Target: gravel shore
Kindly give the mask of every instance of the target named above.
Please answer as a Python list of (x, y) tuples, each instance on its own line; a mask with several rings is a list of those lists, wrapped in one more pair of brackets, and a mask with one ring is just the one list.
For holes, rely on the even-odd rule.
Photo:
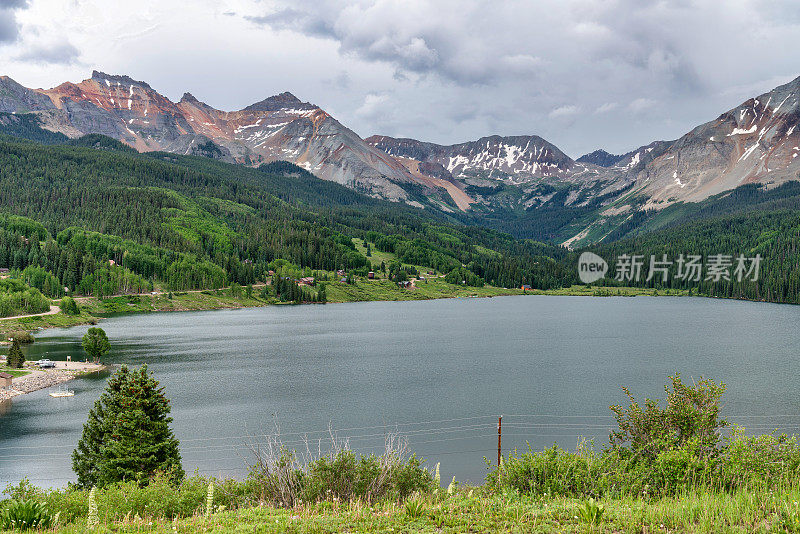
[(47, 370), (31, 369), (29, 374), (22, 377), (14, 378), (12, 382), (11, 390), (0, 389), (0, 400), (4, 400), (12, 398), (16, 396), (51, 387), (68, 381), (86, 372), (102, 371), (106, 368), (102, 365), (87, 364), (79, 362), (58, 362), (57, 365), (66, 367)]

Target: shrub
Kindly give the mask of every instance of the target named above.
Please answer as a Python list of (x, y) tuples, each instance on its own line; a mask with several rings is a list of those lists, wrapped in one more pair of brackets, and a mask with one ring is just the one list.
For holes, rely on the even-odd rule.
[(601, 493), (602, 479), (601, 460), (593, 455), (567, 452), (555, 446), (542, 452), (529, 451), (520, 455), (513, 453), (508, 459), (504, 459), (502, 466), (489, 473), (487, 483), (493, 487), (511, 487), (522, 493), (543, 494), (555, 494), (571, 496), (597, 495)]
[(33, 500), (10, 500), (0, 512), (0, 529), (6, 530), (17, 529), (21, 530), (36, 529), (49, 529), (53, 524), (55, 518), (49, 511), (46, 505), (40, 502)]
[(72, 297), (66, 296), (61, 299), (60, 307), (62, 312), (67, 315), (76, 315), (80, 314), (80, 310), (78, 304)]
[(386, 498), (403, 499), (416, 492), (429, 492), (433, 490), (433, 477), (422, 465), (421, 459), (407, 455), (407, 441), (393, 436), (387, 437), (385, 452), (380, 455), (358, 455), (332, 438), (330, 452), (315, 458), (309, 451), (304, 457), (283, 446), (279, 437), (272, 436), (264, 443), (251, 447), (256, 460), (251, 470), (250, 479), (258, 489), (261, 499), (278, 505), (292, 507), (300, 501), (315, 502), (330, 500), (365, 500), (369, 502)]
[[(172, 519), (178, 517), (188, 517), (205, 512), (207, 503), (208, 487), (214, 481), (213, 510), (234, 509), (256, 504), (256, 488), (247, 481), (242, 482), (231, 479), (217, 480), (197, 476), (186, 479), (177, 486), (168, 475), (157, 473), (146, 487), (140, 487), (136, 482), (119, 482), (95, 489), (95, 501), (100, 521), (119, 521), (126, 517), (136, 516), (157, 519)], [(58, 511), (60, 521), (64, 523), (86, 523), (90, 509), (90, 491), (72, 486), (65, 489), (42, 490), (34, 487), (26, 480), (18, 485), (6, 487), (5, 493), (14, 499), (35, 501), (45, 505), (49, 510)]]
[(794, 487), (793, 482), (800, 474), (800, 445), (795, 437), (765, 435), (745, 436), (742, 429), (735, 428), (731, 435), (723, 439), (719, 431), (727, 423), (719, 419), (719, 403), (724, 387), (705, 380), (692, 387), (683, 385), (678, 375), (671, 377), (672, 388), (667, 388), (667, 408), (662, 410), (649, 398), (642, 409), (631, 397), (631, 406), (626, 409), (616, 406), (612, 407), (620, 428), (611, 435), (612, 447), (599, 453), (581, 448), (572, 454), (556, 447), (540, 452), (529, 451), (520, 455), (513, 454), (498, 468), (493, 469), (487, 476), (487, 484), (497, 488), (512, 488), (522, 493), (561, 495), (574, 497), (631, 494), (647, 496), (677, 495), (688, 489), (706, 488), (717, 491), (734, 491), (738, 489)]
[(419, 459), (413, 456), (404, 461), (399, 455), (365, 456), (357, 456), (353, 451), (344, 449), (333, 455), (321, 457), (308, 465), (307, 472), (303, 478), (304, 485), (302, 493), (305, 502), (315, 502), (334, 498), (341, 501), (360, 499), (372, 501), (390, 496), (402, 499), (417, 491), (431, 491), (432, 476), (421, 467)]
[(35, 339), (34, 339), (33, 335), (26, 331), (16, 331), (9, 334), (8, 337), (17, 340), (21, 344), (27, 344), (34, 343)]
[(646, 398), (644, 408), (638, 404), (627, 388), (622, 389), (631, 401), (628, 408), (617, 405), (610, 408), (614, 414), (619, 430), (612, 432), (610, 439), (612, 447), (622, 447), (627, 443), (632, 453), (646, 460), (653, 460), (660, 452), (683, 446), (691, 441), (696, 445), (699, 456), (716, 454), (718, 444), (721, 440), (720, 429), (727, 426), (727, 421), (719, 419), (720, 399), (725, 390), (725, 385), (717, 385), (711, 380), (700, 380), (694, 387), (683, 383), (679, 374), (670, 377), (671, 385), (664, 386), (667, 396), (665, 409), (660, 408), (657, 401)]

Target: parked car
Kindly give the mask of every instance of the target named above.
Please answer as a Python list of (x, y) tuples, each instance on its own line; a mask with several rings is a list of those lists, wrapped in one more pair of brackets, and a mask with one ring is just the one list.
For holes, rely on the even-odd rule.
[(42, 359), (38, 361), (37, 360), (36, 365), (41, 368), (55, 368), (56, 364), (52, 361), (48, 359)]

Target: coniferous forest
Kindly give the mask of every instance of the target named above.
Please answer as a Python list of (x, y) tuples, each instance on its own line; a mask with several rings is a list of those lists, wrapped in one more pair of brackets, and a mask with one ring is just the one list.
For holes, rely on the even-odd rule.
[[(373, 244), (375, 250), (393, 253), (402, 264), (428, 266), (463, 284), (553, 289), (577, 285), (577, 252), (553, 244), (519, 238), (479, 225), (480, 219), (369, 198), (335, 183), (320, 180), (302, 169), (284, 161), (251, 168), (199, 157), (159, 153), (139, 154), (118, 142), (95, 134), (75, 141), (52, 137), (27, 122), (24, 129), (0, 137), (0, 267), (7, 267), (24, 286), (3, 289), (2, 315), (45, 308), (46, 297), (59, 298), (66, 294), (97, 296), (149, 292), (156, 283), (175, 291), (250, 285), (268, 280), (270, 264), (280, 259), (305, 269), (362, 273), (380, 268), (357, 249), (354, 239)], [(766, 191), (750, 185), (700, 204), (673, 207), (658, 215), (639, 213), (592, 249), (608, 260), (612, 271), (596, 285), (620, 285), (689, 290), (694, 294), (800, 303), (800, 216), (800, 188), (793, 184)], [(698, 254), (761, 255), (759, 280), (687, 280), (648, 278), (646, 264), (640, 280), (613, 280), (614, 261), (623, 254), (658, 255)], [(303, 296), (290, 286), (283, 290), (287, 300), (298, 300)], [(532, 213), (525, 224), (536, 225), (536, 214)], [(552, 221), (558, 214), (548, 212), (540, 215)]]

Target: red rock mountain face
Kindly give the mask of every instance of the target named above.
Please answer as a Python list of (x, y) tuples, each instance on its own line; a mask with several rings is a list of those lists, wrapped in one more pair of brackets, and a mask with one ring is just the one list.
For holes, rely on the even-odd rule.
[[(95, 71), (90, 78), (79, 83), (65, 83), (51, 89), (28, 90), (16, 84), (14, 98), (0, 99), (0, 111), (32, 111), (41, 116), (47, 128), (74, 137), (90, 133), (103, 134), (117, 139), (141, 151), (159, 151), (208, 156), (243, 164), (254, 165), (277, 160), (286, 160), (305, 168), (320, 178), (335, 181), (372, 196), (411, 203), (404, 186), (419, 182), (397, 161), (372, 147), (317, 106), (301, 101), (288, 92), (274, 96), (240, 110), (229, 112), (217, 110), (186, 93), (177, 104), (155, 91), (146, 83), (123, 76), (110, 75)], [(13, 84), (13, 80), (0, 80), (0, 95)]]
[[(624, 213), (634, 209), (660, 209), (676, 202), (695, 202), (748, 183), (762, 183), (771, 187), (800, 177), (800, 77), (793, 81), (745, 102), (715, 119), (692, 130), (676, 141), (657, 141), (621, 156), (615, 156), (599, 151), (574, 161), (548, 142), (536, 136), (501, 137), (495, 136), (457, 145), (445, 146), (375, 135), (365, 141), (399, 159), (427, 163), (418, 167), (432, 176), (444, 177), (458, 183), (482, 189), (501, 184), (518, 187), (519, 194), (511, 207), (541, 207), (556, 198), (538, 186), (560, 183), (570, 189), (564, 205), (584, 205), (599, 197), (617, 213)], [(491, 196), (473, 195), (478, 202), (492, 204)]]
[(79, 83), (66, 83), (51, 89), (28, 89), (6, 77), (0, 77), (0, 112), (36, 113), (47, 128), (74, 137), (90, 133), (103, 134), (125, 142), (140, 151), (161, 150), (179, 154), (204, 155), (250, 166), (281, 159), (300, 165), (322, 179), (334, 181), (371, 196), (418, 205), (417, 199), (443, 210), (486, 208), (533, 209), (560, 201), (566, 207), (601, 203), (600, 216), (638, 209), (657, 209), (681, 201), (695, 202), (746, 183), (756, 182), (773, 185), (800, 178), (800, 78), (750, 100), (687, 133), (677, 141), (657, 141), (619, 157), (598, 153), (575, 161), (539, 136), (490, 137), (450, 146), (376, 135), (365, 141), (318, 107), (285, 92), (237, 111), (219, 111), (187, 93), (176, 103), (154, 91), (147, 83), (94, 71), (92, 77)]

